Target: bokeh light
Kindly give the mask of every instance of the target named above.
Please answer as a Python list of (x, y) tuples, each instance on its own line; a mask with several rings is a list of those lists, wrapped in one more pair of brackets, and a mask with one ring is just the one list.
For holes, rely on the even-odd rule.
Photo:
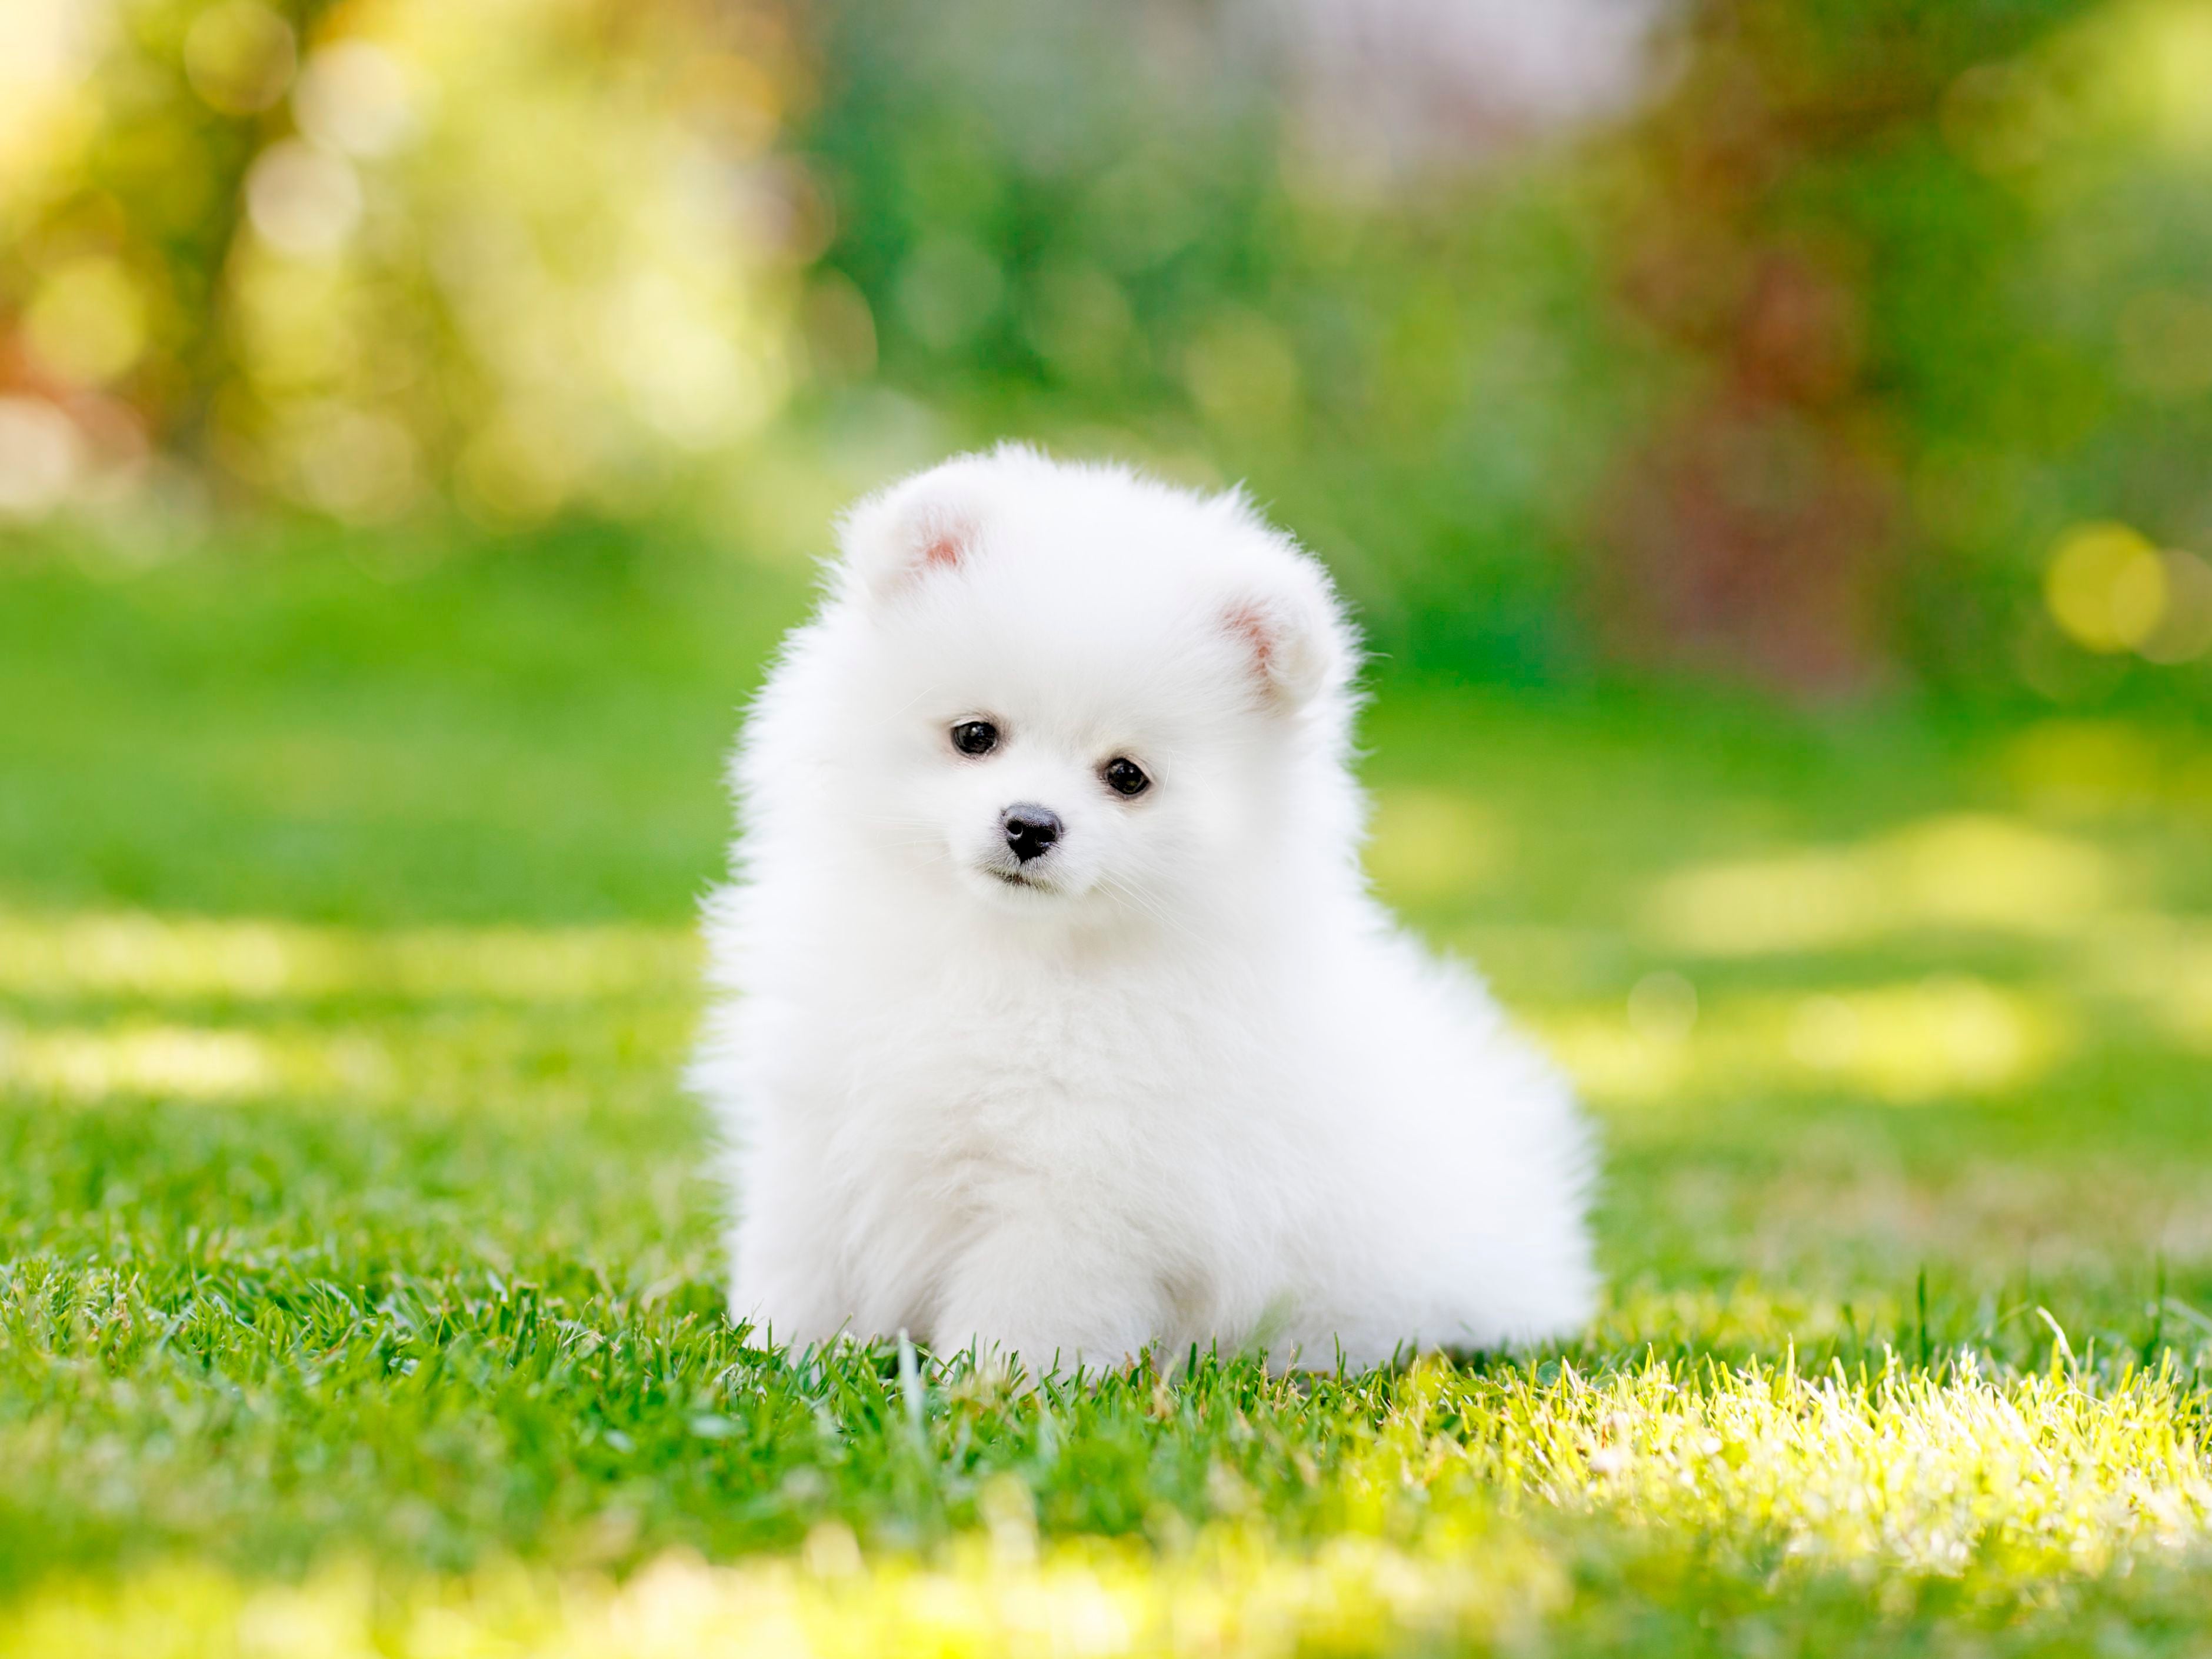
[(64, 413), (50, 403), (30, 397), (0, 398), (0, 516), (24, 519), (46, 514), (69, 498), (81, 466), (81, 444), (76, 427)]
[(2159, 623), (2137, 645), (2141, 654), (2152, 662), (2172, 666), (2196, 661), (2212, 650), (2212, 565), (2191, 552), (2166, 549), (2160, 553), (2164, 601)]
[(2062, 540), (2053, 555), (2046, 574), (2045, 594), (2053, 617), (2073, 639), (2094, 652), (2119, 652), (2140, 646), (2158, 629), (2168, 607), (2166, 568), (2156, 550), (2137, 532), (2121, 524), (2098, 524), (2076, 528)]
[(214, 109), (228, 115), (247, 115), (267, 110), (283, 96), (292, 80), (297, 59), (297, 40), (291, 22), (257, 0), (222, 0), (198, 12), (183, 38), (183, 66), (193, 90)]

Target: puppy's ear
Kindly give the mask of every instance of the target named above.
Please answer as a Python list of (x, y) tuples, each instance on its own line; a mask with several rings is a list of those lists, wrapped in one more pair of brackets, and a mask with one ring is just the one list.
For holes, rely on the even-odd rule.
[(910, 477), (860, 502), (845, 517), (839, 532), (844, 562), (864, 592), (875, 600), (891, 597), (934, 573), (956, 569), (974, 557), (984, 524), (982, 494), (967, 464), (956, 460)]
[(1356, 665), (1357, 641), (1324, 567), (1267, 522), (1240, 486), (1214, 496), (1206, 504), (1224, 533), (1237, 550), (1245, 574), (1231, 587), (1229, 602), (1218, 614), (1223, 629), (1241, 651), (1244, 665), (1264, 705), (1292, 713), (1347, 684)]
[(1343, 626), (1325, 583), (1316, 574), (1310, 583), (1300, 582), (1292, 589), (1241, 597), (1232, 601), (1224, 615), (1225, 629), (1244, 651), (1249, 669), (1267, 703), (1289, 712), (1305, 707), (1325, 690), (1343, 684), (1351, 656)]

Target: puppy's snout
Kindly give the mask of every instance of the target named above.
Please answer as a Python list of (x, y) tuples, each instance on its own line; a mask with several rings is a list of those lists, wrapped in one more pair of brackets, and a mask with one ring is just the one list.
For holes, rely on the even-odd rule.
[(1059, 817), (1045, 807), (1030, 804), (1019, 804), (1008, 807), (1001, 816), (1002, 828), (1007, 845), (1021, 863), (1027, 863), (1042, 855), (1062, 836), (1064, 826)]

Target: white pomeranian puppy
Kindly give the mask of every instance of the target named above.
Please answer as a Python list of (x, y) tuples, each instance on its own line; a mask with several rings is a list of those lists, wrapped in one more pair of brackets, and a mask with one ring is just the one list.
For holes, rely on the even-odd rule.
[(1010, 447), (918, 474), (853, 510), (819, 613), (792, 636), (751, 713), (733, 769), (742, 815), (734, 881), (709, 901), (706, 927), (716, 1001), (692, 1079), (725, 1131), (736, 1196), (732, 1314), (779, 1344), (908, 1332), (940, 1354), (974, 1346), (1036, 1371), (1200, 1346), (1267, 1351), (1278, 1364), (1364, 1366), (1424, 1346), (1485, 1347), (1570, 1333), (1589, 1316), (1595, 1284), (1585, 1217), (1589, 1143), (1568, 1090), (1467, 973), (1427, 957), (1370, 896), (1358, 859), (1364, 800), (1347, 766), (1356, 642), (1324, 571), (1235, 494), (1201, 497), (1108, 466), (1066, 465)]

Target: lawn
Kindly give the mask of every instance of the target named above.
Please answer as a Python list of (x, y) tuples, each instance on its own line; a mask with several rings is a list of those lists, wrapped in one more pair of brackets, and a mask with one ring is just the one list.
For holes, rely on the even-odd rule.
[(720, 753), (764, 652), (805, 601), (803, 576), (680, 551), (645, 554), (576, 541), (404, 571), (310, 544), (121, 574), (28, 553), (0, 578), (0, 1655), (904, 1653), (2203, 1652), (2212, 1623), (2212, 743), (2157, 719), (1790, 714), (1751, 698), (1380, 684), (1366, 730), (1378, 884), (1429, 937), (1473, 957), (1575, 1072), (1605, 1127), (1607, 1312), (1576, 1347), (1291, 1383), (1212, 1354), (1018, 1392), (908, 1349), (767, 1356), (726, 1324), (702, 1121), (675, 1081), (697, 1006), (691, 910), (721, 858)]

